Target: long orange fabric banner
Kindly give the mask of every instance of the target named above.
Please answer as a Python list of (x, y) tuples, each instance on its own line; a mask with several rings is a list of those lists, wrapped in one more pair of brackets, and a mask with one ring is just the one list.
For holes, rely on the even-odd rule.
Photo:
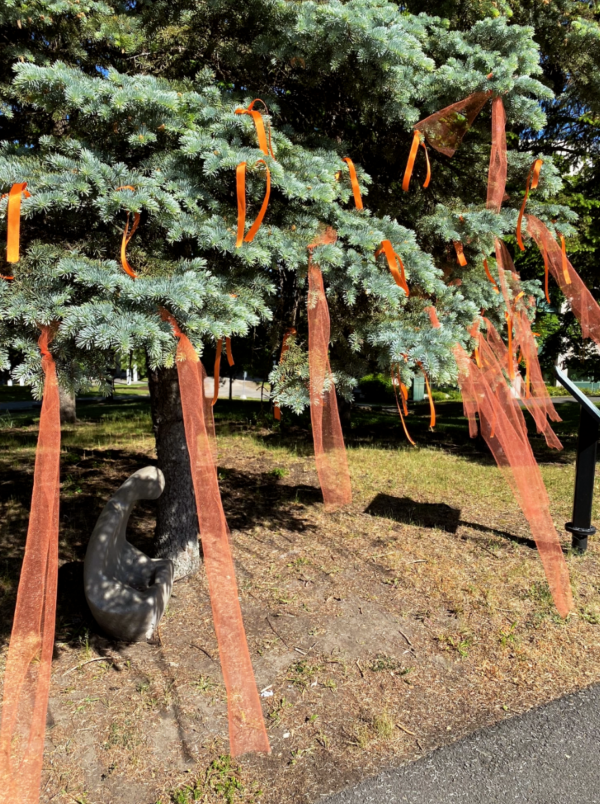
[(556, 607), (561, 617), (566, 617), (573, 605), (568, 571), (558, 535), (551, 517), (549, 501), (542, 477), (531, 448), (522, 411), (512, 396), (503, 374), (503, 369), (486, 340), (479, 334), (479, 353), (482, 365), (478, 367), (458, 344), (454, 349), (459, 372), (458, 378), (472, 437), (478, 433), (475, 413), (479, 414), (481, 432), (498, 465), (502, 469), (514, 495), (528, 521), (541, 558)]
[(44, 326), (39, 341), (45, 380), (35, 464), (33, 489), (28, 531), (18, 590), (13, 626), (5, 670), (0, 741), (0, 801), (10, 804), (21, 802), (34, 804), (38, 801), (43, 755), (46, 720), (54, 642), (58, 563), (60, 441), (61, 437), (59, 392), (55, 364), (48, 348), (52, 335), (51, 327)]
[(162, 319), (168, 320), (178, 341), (176, 358), (186, 439), (188, 449), (207, 579), (223, 675), (227, 692), (230, 745), (230, 752), (233, 757), (252, 751), (271, 753), (243, 623), (227, 526), (221, 499), (210, 434), (205, 420), (204, 373), (202, 363), (188, 338), (179, 328), (174, 318), (167, 311), (161, 310)]
[[(330, 227), (309, 246), (308, 293), (309, 357), (310, 387), (310, 407), (316, 466), (326, 508), (333, 508), (352, 502), (351, 485), (343, 436), (339, 415), (335, 388), (332, 378), (328, 354), (330, 335), (330, 317), (321, 270), (312, 259), (312, 249), (318, 245), (335, 242), (336, 234)], [(330, 384), (329, 390), (323, 390), (327, 380)]]

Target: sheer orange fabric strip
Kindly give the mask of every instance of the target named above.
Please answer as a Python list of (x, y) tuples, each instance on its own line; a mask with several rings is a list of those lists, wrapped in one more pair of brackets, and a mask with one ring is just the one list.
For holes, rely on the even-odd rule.
[(525, 248), (522, 238), (522, 223), (530, 190), (537, 188), (539, 181), (539, 175), (544, 161), (540, 159), (536, 159), (530, 168), (526, 182), (525, 193), (518, 217), (516, 233), (517, 240), (520, 250), (524, 252)]
[(391, 243), (389, 240), (383, 240), (380, 247), (375, 253), (375, 259), (382, 253), (385, 255), (389, 269), (397, 285), (402, 288), (408, 297), (410, 293), (405, 274), (405, 269), (402, 261), (399, 255), (395, 252)]
[(345, 447), (337, 404), (336, 394), (328, 355), (330, 335), (330, 317), (321, 270), (312, 259), (313, 249), (318, 245), (335, 242), (337, 236), (333, 229), (328, 228), (309, 246), (308, 287), (309, 365), (310, 381), (310, 407), (316, 465), (326, 509), (331, 509), (351, 502), (352, 494)]
[[(514, 355), (515, 348), (520, 348), (527, 361), (532, 384), (533, 398), (521, 397), (533, 417), (539, 432), (543, 433), (549, 446), (558, 449), (563, 448), (548, 421), (561, 421), (548, 394), (539, 363), (537, 348), (526, 311), (521, 306), (517, 309), (517, 302), (524, 297), (519, 278), (510, 254), (505, 244), (497, 238), (495, 245), (498, 275), (508, 313), (507, 325), (511, 336), (510, 350), (506, 351), (506, 365), (512, 380), (516, 377)], [(500, 352), (496, 349), (496, 354), (499, 360)], [(491, 326), (488, 321), (488, 333)], [(534, 300), (529, 301), (530, 306)]]
[[(583, 281), (566, 256), (562, 249), (544, 223), (533, 215), (526, 215), (527, 231), (534, 239), (539, 249), (546, 257), (549, 269), (557, 283), (567, 299), (573, 312), (581, 326), (583, 336), (592, 339), (600, 346), (600, 308)], [(568, 275), (569, 281), (565, 280)]]
[(342, 159), (348, 166), (351, 183), (356, 208), (359, 210), (363, 210), (363, 204), (359, 185), (355, 167), (353, 162), (348, 156)]
[(261, 113), (253, 109), (256, 103), (262, 103), (268, 115), (268, 110), (266, 104), (260, 99), (255, 99), (250, 104), (247, 109), (240, 108), (236, 109), (235, 114), (244, 115), (248, 115), (252, 117), (255, 127), (258, 139), (259, 147), (264, 154), (275, 158), (272, 147), (270, 123), (268, 127), (268, 140), (265, 132), (265, 128)]
[(182, 333), (173, 317), (166, 310), (161, 310), (162, 319), (169, 321), (178, 340), (177, 355), (177, 366), (186, 438), (196, 502), (205, 567), (223, 675), (227, 693), (230, 745), (230, 755), (236, 756), (253, 751), (270, 753), (270, 749), (243, 623), (227, 526), (219, 489), (217, 473), (204, 414), (205, 409), (202, 365), (195, 350), (186, 335)]
[(447, 156), (452, 157), (463, 138), (472, 125), (475, 119), (492, 94), (491, 91), (475, 92), (464, 99), (442, 109), (417, 123), (414, 128), (416, 132), (422, 133), (430, 146)]
[(492, 102), (492, 139), (488, 177), (487, 200), (486, 207), (499, 213), (504, 199), (507, 175), (507, 164), (506, 119), (504, 107), (501, 96), (496, 96)]
[[(290, 337), (297, 334), (296, 328), (290, 327), (285, 332), (283, 338), (282, 346), (280, 356), (280, 365), (283, 361), (285, 355), (289, 349), (289, 345), (288, 341)], [(274, 418), (279, 421), (281, 418), (281, 411), (278, 405), (274, 405)]]
[(54, 361), (48, 349), (53, 329), (43, 325), (39, 343), (45, 380), (35, 464), (32, 498), (27, 537), (17, 596), (16, 606), (4, 677), (2, 720), (0, 728), (0, 786), (2, 801), (34, 804), (38, 801), (54, 640), (57, 578), (58, 572), (59, 473), (60, 469), (60, 409), (58, 385)]
[(408, 191), (419, 146), (423, 147), (425, 154), (427, 172), (423, 187), (428, 188), (431, 178), (431, 168), (428, 151), (425, 143), (421, 138), (421, 130), (415, 129), (403, 180), (402, 187), (403, 191)]
[(236, 177), (237, 199), (238, 215), (236, 247), (240, 247), (245, 242), (252, 242), (261, 225), (267, 210), (270, 196), (271, 183), (269, 167), (265, 161), (261, 159), (254, 164), (264, 164), (266, 171), (266, 183), (265, 194), (261, 208), (255, 220), (247, 234), (244, 238), (246, 210), (246, 162), (240, 163), (236, 169)]
[[(521, 400), (535, 421), (538, 432), (543, 434), (549, 447), (561, 450), (562, 445), (553, 430), (549, 422), (561, 420), (548, 394), (537, 355), (537, 348), (526, 312), (520, 309), (515, 314), (513, 318), (515, 333), (515, 338), (526, 364), (526, 389), (529, 385), (529, 394), (520, 394)], [(508, 362), (508, 351), (500, 336), (492, 324), (487, 318), (483, 318), (487, 331), (487, 341), (496, 359), (501, 366), (506, 366)]]
[(455, 355), (459, 371), (458, 377), (466, 413), (471, 423), (478, 412), (481, 433), (505, 476), (529, 524), (540, 555), (555, 604), (560, 616), (566, 617), (573, 605), (568, 571), (557, 532), (551, 517), (548, 496), (528, 439), (523, 415), (517, 402), (512, 398), (500, 365), (485, 340), (480, 337), (480, 346), (483, 368), (477, 367), (460, 346), (455, 346)]

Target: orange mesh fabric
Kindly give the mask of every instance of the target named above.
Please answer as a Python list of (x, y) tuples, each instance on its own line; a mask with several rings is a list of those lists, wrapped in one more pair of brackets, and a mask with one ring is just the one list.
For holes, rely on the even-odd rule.
[(204, 414), (205, 408), (203, 381), (204, 373), (197, 354), (188, 338), (181, 332), (172, 318), (167, 316), (179, 340), (177, 351), (177, 366), (185, 430), (197, 508), (205, 566), (222, 670), (227, 691), (230, 747), (231, 756), (236, 756), (253, 751), (270, 753), (270, 749), (247, 643), (239, 601), (233, 560), (228, 537), (228, 529), (222, 505), (217, 476)]
[[(334, 508), (351, 502), (351, 486), (345, 448), (328, 354), (330, 334), (330, 318), (321, 270), (312, 260), (312, 247), (328, 242), (335, 242), (336, 234), (330, 227), (309, 246), (308, 292), (309, 358), (310, 386), (310, 405), (316, 466), (326, 508)], [(325, 383), (329, 381), (329, 388), (324, 390)]]
[[(549, 420), (557, 421), (561, 420), (548, 394), (539, 363), (537, 352), (537, 346), (525, 311), (519, 311), (512, 319), (515, 332), (515, 339), (520, 349), (527, 366), (525, 383), (521, 383), (520, 398), (536, 423), (537, 431), (543, 434), (549, 447), (559, 450), (563, 448), (561, 443), (549, 424)], [(500, 366), (505, 367), (508, 362), (508, 351), (500, 336), (492, 324), (488, 319), (484, 319), (486, 324), (488, 344)]]
[(549, 269), (568, 301), (574, 314), (580, 323), (583, 336), (592, 339), (600, 346), (600, 308), (587, 287), (569, 261), (563, 253), (561, 248), (543, 222), (534, 216), (526, 214), (527, 228), (528, 232), (534, 239), (544, 258)]
[(505, 128), (506, 124), (506, 117), (502, 97), (496, 96), (492, 103), (492, 132), (487, 194), (487, 208), (499, 213), (505, 193), (507, 174), (507, 149)]
[(479, 350), (482, 366), (478, 367), (458, 344), (454, 349), (459, 371), (459, 384), (463, 397), (465, 412), (471, 423), (477, 410), (482, 435), (489, 447), (498, 465), (502, 470), (528, 522), (539, 552), (557, 610), (565, 618), (573, 606), (568, 571), (558, 536), (551, 517), (547, 492), (528, 440), (523, 415), (517, 402), (512, 398), (501, 367), (486, 340), (480, 337)]
[(561, 421), (548, 393), (543, 377), (538, 357), (538, 351), (526, 311), (522, 307), (516, 309), (516, 301), (523, 296), (519, 278), (506, 245), (497, 238), (495, 242), (497, 264), (500, 286), (509, 313), (507, 324), (509, 329), (510, 349), (506, 350), (505, 363), (502, 358), (503, 342), (491, 324), (487, 322), (490, 343), (499, 362), (507, 367), (509, 377), (514, 378), (517, 374), (515, 357), (519, 348), (524, 359), (526, 368), (526, 379), (524, 387), (520, 389), (520, 397), (534, 419), (538, 432), (543, 433), (549, 447), (559, 449), (563, 446), (550, 426), (549, 421)]
[(47, 347), (52, 334), (50, 327), (43, 327), (39, 341), (45, 380), (35, 464), (33, 489), (29, 524), (11, 637), (4, 676), (2, 719), (0, 730), (0, 787), (3, 802), (25, 802), (33, 804), (38, 801), (54, 640), (58, 560), (59, 480), (60, 444), (60, 403), (55, 364)]
[(479, 113), (491, 95), (491, 91), (473, 93), (466, 98), (439, 111), (421, 121), (414, 126), (414, 130), (422, 133), (426, 138), (428, 143), (438, 151), (450, 157), (454, 155), (456, 149)]

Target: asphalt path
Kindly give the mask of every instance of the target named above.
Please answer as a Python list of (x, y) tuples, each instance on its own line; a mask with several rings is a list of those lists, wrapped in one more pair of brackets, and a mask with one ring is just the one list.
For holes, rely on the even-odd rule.
[(422, 759), (367, 780), (357, 787), (320, 801), (324, 804), (459, 804), (600, 804), (600, 685), (568, 696), (487, 729), (474, 733), (465, 739), (435, 751)]

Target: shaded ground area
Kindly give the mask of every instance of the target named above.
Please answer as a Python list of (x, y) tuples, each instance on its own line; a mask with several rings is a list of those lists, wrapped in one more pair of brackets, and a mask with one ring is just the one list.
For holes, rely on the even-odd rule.
[[(599, 551), (594, 542), (585, 558), (568, 555), (577, 612), (565, 623), (556, 617), (530, 533), (501, 475), (479, 442), (470, 440), (458, 405), (440, 405), (438, 432), (427, 434), (427, 407), (417, 407), (408, 424), (422, 447), (408, 449), (396, 418), (361, 410), (347, 436), (355, 501), (346, 510), (327, 515), (322, 508), (306, 419), (286, 416), (282, 429), (273, 429), (257, 403), (218, 402), (219, 476), (232, 538), (245, 625), (273, 750), (271, 757), (249, 757), (229, 762), (225, 699), (204, 574), (179, 583), (155, 642), (123, 646), (99, 635), (82, 596), (82, 562), (89, 536), (105, 500), (131, 472), (155, 460), (147, 402), (81, 405), (80, 423), (63, 431), (59, 610), (42, 801), (90, 804), (140, 804), (226, 801), (309, 804), (387, 766), (413, 759), (479, 728), (600, 679)], [(34, 413), (16, 415), (0, 434), (0, 623), (6, 644), (27, 524), (36, 434)], [(535, 438), (559, 533), (570, 514), (577, 408), (562, 405), (565, 453), (552, 454)], [(150, 552), (154, 505), (144, 502), (133, 515), (128, 538)]]

